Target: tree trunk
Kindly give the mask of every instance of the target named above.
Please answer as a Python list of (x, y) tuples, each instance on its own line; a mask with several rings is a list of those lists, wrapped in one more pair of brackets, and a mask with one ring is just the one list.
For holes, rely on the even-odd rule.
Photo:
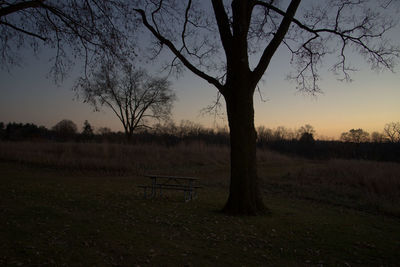
[(132, 130), (129, 128), (128, 127), (124, 127), (125, 131), (125, 135), (126, 141), (127, 143), (131, 143), (132, 141), (133, 134), (133, 130)]
[(257, 173), (256, 146), (256, 133), (254, 125), (254, 119), (253, 96), (254, 90), (242, 81), (241, 84), (237, 84), (229, 88), (228, 92), (224, 95), (226, 102), (227, 112), (230, 130), (230, 139), (231, 151), (230, 155), (231, 165), (231, 171), (230, 192), (228, 200), (222, 212), (234, 215), (255, 215), (267, 213), (267, 209), (263, 203), (260, 188), (260, 182)]

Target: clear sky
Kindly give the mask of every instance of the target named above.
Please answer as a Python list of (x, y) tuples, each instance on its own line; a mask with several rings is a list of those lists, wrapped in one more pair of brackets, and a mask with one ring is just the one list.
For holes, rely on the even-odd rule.
[[(322, 80), (319, 84), (324, 93), (314, 97), (297, 92), (294, 84), (284, 79), (290, 70), (288, 56), (285, 50), (280, 49), (273, 59), (260, 87), (264, 102), (260, 98), (258, 93), (255, 94), (255, 125), (263, 125), (269, 128), (284, 126), (288, 128), (297, 128), (305, 124), (312, 124), (319, 136), (338, 138), (340, 134), (353, 128), (361, 128), (369, 132), (376, 131), (381, 132), (385, 124), (389, 122), (400, 121), (400, 74), (397, 66), (397, 73), (387, 72), (377, 73), (356, 58), (354, 65), (360, 70), (351, 76), (355, 80), (350, 83), (337, 81), (331, 73), (322, 73)], [(33, 57), (30, 49), (21, 52), (23, 56), (23, 66), (13, 68), (10, 73), (0, 70), (0, 122), (30, 122), (50, 128), (62, 119), (71, 119), (81, 128), (85, 119), (95, 127), (109, 127), (114, 130), (122, 130), (121, 124), (109, 109), (94, 113), (90, 106), (74, 99), (75, 95), (71, 88), (77, 76), (79, 69), (74, 69), (66, 80), (59, 87), (50, 79), (46, 78), (51, 65), (48, 61), (51, 51), (41, 53), (39, 58)], [(200, 110), (210, 104), (215, 99), (216, 91), (211, 85), (187, 71), (184, 76), (176, 80), (172, 78), (173, 86), (177, 92), (178, 99), (174, 106), (173, 115), (174, 121), (187, 120), (198, 122), (208, 127), (227, 124), (225, 119), (219, 119), (214, 122), (214, 115), (201, 115)], [(400, 43), (400, 31), (398, 27), (390, 33)]]

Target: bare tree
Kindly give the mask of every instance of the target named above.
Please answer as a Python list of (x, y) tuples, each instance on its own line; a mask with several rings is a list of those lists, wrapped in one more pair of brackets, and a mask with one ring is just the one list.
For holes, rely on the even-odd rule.
[(386, 124), (384, 128), (384, 133), (390, 142), (400, 142), (400, 122), (392, 122), (387, 124)]
[(258, 142), (262, 143), (263, 144), (272, 141), (274, 141), (274, 135), (272, 130), (263, 126), (258, 126), (256, 132), (257, 130), (257, 138)]
[(148, 127), (149, 122), (156, 120), (168, 120), (171, 114), (172, 105), (175, 99), (175, 94), (171, 88), (171, 83), (165, 78), (150, 77), (145, 70), (136, 70), (129, 64), (104, 63), (91, 77), (79, 79), (74, 89), (83, 97), (84, 101), (92, 105), (97, 110), (103, 106), (109, 107), (115, 114), (122, 123), (128, 140), (132, 137), (134, 131), (140, 128)]
[(361, 129), (353, 129), (349, 130), (349, 132), (342, 133), (340, 139), (345, 142), (352, 142), (356, 143), (367, 142), (369, 141), (369, 134), (370, 133), (366, 132), (360, 128)]
[[(348, 0), (313, 1), (298, 12), (302, 0), (281, 1), (267, 0), (229, 1), (211, 0), (212, 7), (208, 7), (203, 1), (180, 1), (172, 0), (148, 1), (142, 0), (143, 5), (132, 9), (139, 14), (144, 26), (156, 39), (155, 48), (156, 54), (166, 46), (174, 56), (169, 66), (179, 71), (183, 66), (216, 87), (225, 100), (230, 130), (231, 154), (231, 178), (229, 198), (224, 208), (225, 212), (232, 214), (254, 214), (263, 213), (266, 209), (262, 200), (256, 162), (256, 134), (254, 123), (253, 95), (261, 78), (269, 66), (272, 58), (279, 46), (284, 46), (292, 56), (291, 62), (296, 66), (295, 70), (290, 76), (298, 85), (298, 89), (312, 93), (319, 92), (317, 70), (326, 56), (336, 54), (338, 60), (330, 67), (334, 73), (341, 73), (341, 79), (350, 80), (349, 75), (353, 68), (348, 61), (349, 52), (355, 50), (363, 55), (374, 68), (386, 68), (392, 70), (396, 59), (399, 55), (399, 48), (391, 45), (385, 37), (385, 33), (395, 25), (388, 15), (390, 5), (379, 5), (378, 1)], [(385, 13), (377, 13), (381, 9)], [(216, 37), (213, 32), (220, 33)]]
[(299, 139), (304, 135), (313, 136), (315, 133), (315, 131), (314, 127), (308, 124), (305, 125), (300, 127), (297, 131), (297, 138)]
[(308, 124), (305, 125), (300, 127), (297, 131), (296, 136), (297, 134), (297, 138), (301, 143), (308, 144), (313, 144), (315, 141), (314, 137), (315, 131), (314, 127)]
[(387, 140), (384, 134), (379, 132), (378, 132), (375, 131), (371, 133), (371, 142), (378, 143), (382, 143), (386, 141), (387, 141)]
[(274, 130), (274, 134), (275, 140), (289, 140), (294, 139), (295, 134), (294, 133), (292, 130), (287, 128), (283, 126), (279, 126)]

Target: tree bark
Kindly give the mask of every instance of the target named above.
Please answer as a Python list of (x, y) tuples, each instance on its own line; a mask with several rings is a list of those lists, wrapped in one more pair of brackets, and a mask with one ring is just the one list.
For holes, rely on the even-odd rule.
[(230, 192), (228, 200), (222, 211), (232, 215), (255, 215), (264, 214), (268, 211), (263, 202), (260, 187), (260, 181), (257, 174), (256, 143), (256, 133), (254, 125), (254, 115), (253, 100), (254, 88), (242, 81), (241, 83), (233, 83), (234, 85), (227, 88), (227, 92), (224, 96), (226, 102), (227, 112), (230, 130), (230, 141), (231, 151), (230, 155), (231, 165), (231, 173)]

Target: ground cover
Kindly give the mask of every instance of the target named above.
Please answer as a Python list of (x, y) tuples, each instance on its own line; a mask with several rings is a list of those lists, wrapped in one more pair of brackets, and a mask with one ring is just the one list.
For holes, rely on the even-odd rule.
[[(0, 265), (20, 266), (24, 265), (83, 266), (183, 266), (205, 266), (210, 265), (229, 266), (337, 266), (396, 266), (400, 260), (398, 253), (400, 245), (400, 222), (397, 216), (378, 209), (363, 209), (343, 197), (346, 193), (340, 186), (328, 202), (314, 196), (319, 186), (329, 183), (307, 182), (297, 173), (305, 166), (323, 164), (265, 154), (260, 160), (260, 173), (265, 175), (268, 170), (270, 182), (264, 186), (265, 200), (272, 214), (259, 217), (236, 217), (226, 216), (218, 212), (227, 199), (227, 171), (223, 160), (212, 166), (203, 165), (201, 160), (192, 158), (190, 166), (178, 162), (173, 170), (187, 174), (204, 173), (203, 185), (205, 185), (196, 201), (184, 203), (181, 192), (168, 194), (164, 199), (144, 200), (142, 191), (136, 185), (148, 182), (138, 174), (130, 173), (119, 175), (91, 170), (87, 171), (7, 161), (0, 162)], [(336, 204), (338, 200), (344, 201), (346, 205)], [(366, 191), (359, 188), (359, 195)]]

